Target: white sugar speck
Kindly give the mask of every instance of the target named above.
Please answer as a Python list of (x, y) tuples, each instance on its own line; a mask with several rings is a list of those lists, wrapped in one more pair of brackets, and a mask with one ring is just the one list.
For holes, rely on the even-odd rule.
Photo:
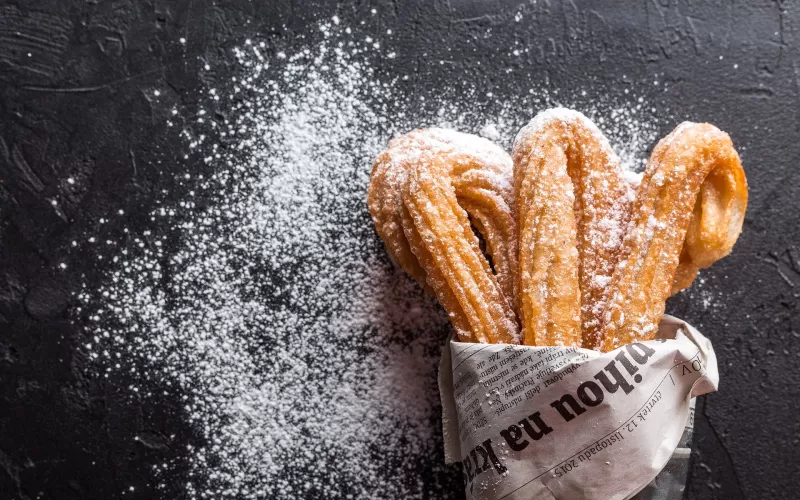
[(479, 134), (483, 137), (493, 141), (501, 141), (502, 136), (498, 130), (496, 124), (491, 123), (487, 123), (485, 126), (480, 129)]

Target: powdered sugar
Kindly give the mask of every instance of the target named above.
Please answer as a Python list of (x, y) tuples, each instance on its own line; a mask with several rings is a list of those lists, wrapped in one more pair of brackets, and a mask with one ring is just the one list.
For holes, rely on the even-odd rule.
[[(508, 147), (515, 131), (550, 100), (546, 93), (536, 93), (537, 101), (500, 104), (490, 117), (466, 99), (444, 98), (430, 111), (411, 112), (416, 108), (397, 95), (397, 89), (374, 74), (365, 53), (376, 50), (375, 41), (360, 43), (338, 22), (322, 25), (326, 40), (268, 61), (262, 46), (246, 43), (232, 55), (238, 74), (227, 86), (209, 93), (208, 118), (216, 105), (229, 118), (205, 119), (183, 133), (197, 160), (214, 166), (213, 176), (202, 178), (187, 171), (195, 190), (183, 202), (166, 204), (153, 212), (154, 233), (134, 237), (135, 247), (108, 256), (114, 263), (102, 288), (84, 290), (80, 297), (93, 340), (87, 348), (104, 374), (114, 381), (122, 371), (144, 384), (158, 384), (169, 397), (185, 402), (183, 415), (200, 437), (186, 452), (190, 473), (185, 491), (188, 498), (441, 498), (455, 495), (441, 456), (436, 369), (448, 322), (446, 315), (389, 261), (373, 230), (364, 202), (371, 161), (394, 133), (426, 125), (451, 125), (473, 132), (492, 121), (482, 134)], [(634, 110), (598, 122), (614, 143), (636, 144), (631, 134), (647, 145), (655, 138), (656, 124), (637, 121)], [(167, 482), (169, 463), (159, 479)]]
[(479, 134), (483, 137), (490, 140), (495, 141), (500, 141), (502, 137), (495, 124), (489, 123), (480, 129)]

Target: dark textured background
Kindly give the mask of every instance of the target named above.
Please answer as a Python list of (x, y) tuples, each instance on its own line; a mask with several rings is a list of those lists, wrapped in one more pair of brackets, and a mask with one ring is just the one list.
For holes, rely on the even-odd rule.
[[(28, 0), (0, 2), (0, 397), (0, 499), (179, 498), (182, 481), (178, 470), (165, 491), (153, 492), (150, 467), (178, 454), (190, 432), (174, 416), (174, 401), (139, 402), (126, 393), (123, 381), (88, 376), (84, 334), (71, 309), (81, 282), (97, 283), (105, 266), (91, 252), (70, 250), (70, 242), (88, 233), (120, 236), (123, 223), (134, 232), (147, 228), (147, 215), (162, 188), (180, 195), (173, 173), (192, 168), (182, 160), (185, 146), (165, 124), (170, 108), (193, 109), (208, 78), (225, 78), (229, 48), (250, 37), (284, 48), (319, 19), (336, 14), (348, 21), (371, 19), (365, 30), (394, 30), (400, 57), (380, 70), (412, 72), (417, 86), (434, 90), (443, 81), (470, 78), (481, 87), (526, 88), (524, 72), (500, 72), (507, 65), (526, 70), (549, 89), (631, 85), (656, 78), (668, 86), (651, 89), (650, 99), (675, 117), (711, 121), (733, 135), (748, 173), (751, 196), (744, 232), (732, 255), (706, 273), (705, 291), (725, 295), (706, 311), (687, 293), (670, 302), (670, 310), (700, 327), (715, 343), (722, 379), (720, 391), (699, 402), (695, 448), (687, 499), (797, 499), (800, 463), (795, 453), (800, 437), (800, 329), (797, 314), (800, 291), (800, 166), (800, 61), (797, 51), (800, 4), (786, 1), (704, 2), (663, 0), (582, 2), (484, 2), (475, 0), (320, 3), (296, 1)], [(511, 62), (503, 58), (517, 40), (532, 50)], [(100, 227), (99, 219), (120, 209), (127, 214)], [(203, 60), (213, 62), (214, 72), (200, 72)], [(157, 103), (150, 99), (156, 87), (165, 94)], [(59, 262), (70, 263), (66, 271), (56, 270)], [(676, 124), (667, 119), (664, 132)]]

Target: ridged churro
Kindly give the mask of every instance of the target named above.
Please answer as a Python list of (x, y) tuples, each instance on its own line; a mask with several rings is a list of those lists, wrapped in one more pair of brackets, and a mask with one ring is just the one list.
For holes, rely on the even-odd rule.
[[(460, 339), (465, 341), (518, 343), (518, 328), (515, 311), (516, 236), (511, 183), (512, 165), (510, 157), (501, 149), (485, 139), (442, 129), (427, 129), (412, 132), (391, 142), (388, 150), (378, 157), (374, 166), (368, 201), (370, 210), (390, 253), (415, 278), (421, 274), (448, 313)], [(414, 258), (413, 264), (406, 264), (396, 255), (407, 249)], [(484, 239), (491, 264), (482, 251), (473, 226)], [(398, 219), (403, 238), (394, 229)]]
[(685, 122), (658, 143), (651, 156), (633, 206), (630, 224), (622, 248), (622, 255), (609, 286), (609, 296), (601, 330), (603, 350), (607, 351), (632, 342), (654, 338), (668, 298), (676, 281), (676, 273), (680, 269), (678, 285), (690, 283), (698, 269), (706, 267), (728, 254), (741, 231), (747, 200), (747, 183), (739, 158), (729, 136), (712, 125)]
[(619, 159), (604, 136), (590, 120), (576, 111), (559, 108), (539, 113), (517, 136), (513, 149), (517, 223), (519, 234), (520, 317), (524, 343), (530, 345), (580, 345), (591, 349), (598, 344), (604, 293), (616, 263), (632, 196), (632, 188), (624, 179)]

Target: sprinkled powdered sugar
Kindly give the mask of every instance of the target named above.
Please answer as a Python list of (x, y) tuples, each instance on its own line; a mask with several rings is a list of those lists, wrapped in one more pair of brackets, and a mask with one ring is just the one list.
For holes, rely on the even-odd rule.
[(494, 141), (500, 141), (502, 137), (495, 124), (488, 123), (479, 130), (479, 135), (487, 139)]
[[(228, 120), (202, 123), (185, 133), (196, 156), (215, 167), (213, 176), (198, 179), (195, 191), (183, 202), (158, 208), (152, 215), (160, 232), (136, 239), (137, 249), (117, 252), (103, 287), (85, 290), (79, 295), (93, 341), (86, 347), (109, 379), (125, 372), (142, 385), (155, 384), (168, 396), (185, 402), (183, 417), (199, 436), (186, 453), (190, 471), (185, 493), (191, 498), (442, 498), (454, 495), (442, 458), (436, 372), (441, 345), (448, 331), (447, 316), (389, 261), (373, 230), (364, 202), (371, 162), (393, 133), (428, 124), (451, 125), (475, 133), (488, 119), (471, 101), (442, 99), (436, 111), (421, 110), (396, 96), (397, 90), (374, 75), (365, 52), (379, 50), (371, 43), (360, 44), (336, 19), (335, 25), (321, 25), (325, 41), (267, 62), (255, 45), (246, 44), (234, 54), (239, 73), (228, 88), (213, 91), (214, 105), (227, 111)], [(626, 108), (588, 110), (613, 141), (639, 146), (635, 154), (620, 150), (630, 167), (655, 137), (655, 123), (638, 121), (640, 103)], [(534, 101), (516, 100), (493, 111), (494, 127), (484, 128), (483, 136), (507, 141), (537, 111), (554, 103), (540, 91)], [(172, 464), (164, 464), (160, 477), (166, 482)], [(210, 202), (197, 203), (200, 193)]]

